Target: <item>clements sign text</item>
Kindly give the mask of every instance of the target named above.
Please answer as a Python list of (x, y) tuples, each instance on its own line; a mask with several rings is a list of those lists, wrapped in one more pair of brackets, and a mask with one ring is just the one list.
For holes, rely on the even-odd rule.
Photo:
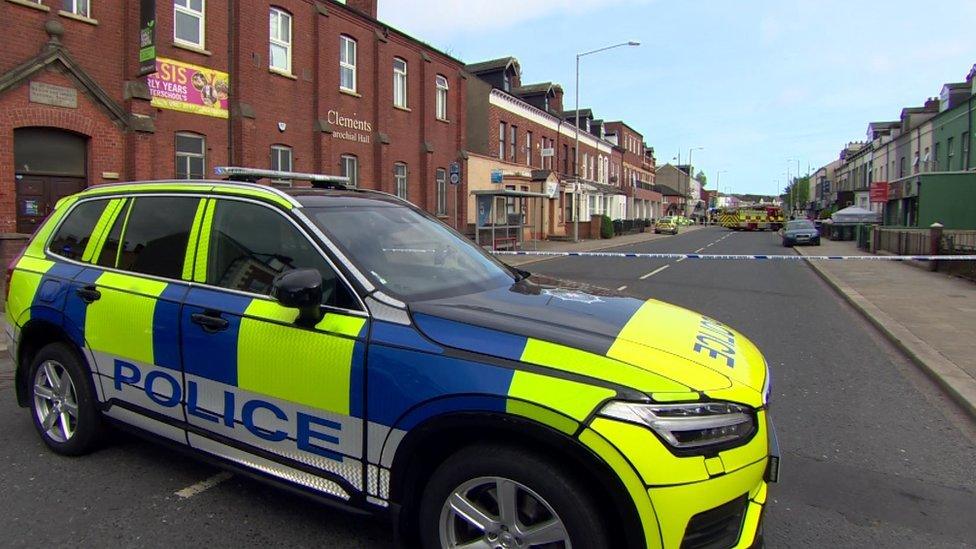
[(337, 110), (330, 110), (327, 114), (327, 119), (328, 123), (344, 130), (337, 130), (332, 133), (334, 138), (365, 143), (370, 143), (370, 132), (372, 132), (372, 124), (368, 121), (350, 117), (344, 116)]

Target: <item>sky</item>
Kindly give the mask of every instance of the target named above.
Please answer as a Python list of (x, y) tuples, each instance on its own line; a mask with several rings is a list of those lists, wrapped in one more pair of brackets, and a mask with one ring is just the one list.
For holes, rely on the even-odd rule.
[(962, 81), (976, 60), (976, 0), (860, 0), (379, 0), (379, 19), (468, 63), (511, 55), (520, 59), (523, 83), (555, 81), (565, 89), (564, 109), (574, 109), (575, 54), (620, 42), (639, 40), (640, 44), (582, 58), (580, 104), (604, 120), (623, 120), (642, 133), (655, 150), (658, 164), (688, 160), (689, 148), (704, 147), (693, 152), (692, 162), (708, 176), (708, 188), (724, 192), (770, 194), (784, 187), (788, 171), (806, 173), (835, 159), (846, 142), (864, 140), (869, 121), (898, 120), (902, 108), (921, 105), (928, 97), (937, 97), (944, 83)]

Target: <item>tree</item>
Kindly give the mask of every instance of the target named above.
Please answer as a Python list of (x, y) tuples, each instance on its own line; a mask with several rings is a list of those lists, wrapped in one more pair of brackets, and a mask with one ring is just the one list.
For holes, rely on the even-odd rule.
[(704, 173), (703, 171), (699, 170), (696, 175), (694, 179), (698, 180), (703, 188), (706, 186), (707, 181), (707, 177)]

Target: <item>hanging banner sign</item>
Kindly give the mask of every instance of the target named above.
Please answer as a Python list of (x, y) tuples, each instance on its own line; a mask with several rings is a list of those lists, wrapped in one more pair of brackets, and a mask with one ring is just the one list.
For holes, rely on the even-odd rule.
[(229, 75), (224, 72), (164, 58), (157, 58), (155, 62), (156, 72), (148, 76), (147, 82), (152, 98), (151, 103), (153, 107), (175, 110), (221, 118), (228, 119)]
[(140, 0), (140, 31), (139, 38), (140, 42), (139, 55), (139, 68), (138, 75), (142, 76), (156, 72), (156, 34), (155, 30), (156, 22), (156, 0)]

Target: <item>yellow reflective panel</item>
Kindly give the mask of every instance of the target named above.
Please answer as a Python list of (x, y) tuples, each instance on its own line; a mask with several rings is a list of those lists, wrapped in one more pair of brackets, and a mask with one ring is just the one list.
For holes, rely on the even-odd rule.
[(39, 258), (45, 257), (44, 251), (48, 242), (52, 235), (60, 220), (76, 200), (78, 195), (73, 195), (58, 202), (55, 210), (43, 223), (35, 232), (25, 251), (25, 256), (31, 256)]
[(516, 371), (513, 376), (508, 393), (509, 397), (521, 399), (553, 409), (577, 420), (584, 420), (599, 404), (617, 395), (615, 390), (524, 371)]
[(719, 453), (726, 471), (734, 471), (759, 460), (765, 460), (769, 454), (768, 445), (768, 436), (765, 412), (761, 411), (757, 413), (758, 431), (750, 442), (742, 446), (728, 450)]
[(705, 459), (705, 466), (707, 471), (710, 476), (714, 476), (723, 473), (725, 470), (721, 459), (717, 457)]
[(23, 257), (12, 274), (5, 307), (5, 314), (7, 322), (12, 326), (21, 327), (30, 320), (30, 310), (33, 300), (44, 274), (54, 263), (49, 261), (26, 257)]
[(102, 297), (88, 305), (85, 318), (85, 334), (89, 347), (93, 350), (154, 365), (153, 340), (153, 318), (158, 296), (165, 290), (168, 283), (133, 275), (105, 271), (95, 282)]
[(193, 280), (194, 268), (194, 262), (197, 254), (198, 242), (203, 218), (210, 199), (206, 200), (200, 200), (196, 211), (189, 236), (187, 248), (185, 254), (181, 278), (184, 280)]
[(705, 391), (705, 395), (712, 399), (719, 400), (725, 400), (745, 404), (754, 408), (758, 408), (762, 406), (762, 397), (761, 393), (742, 384), (734, 382), (732, 386), (724, 389), (710, 390)]
[(633, 469), (615, 448), (597, 433), (588, 428), (579, 435), (579, 440), (601, 458), (614, 472), (625, 486), (637, 510), (641, 523), (646, 544), (648, 548), (661, 547), (661, 534), (655, 514), (655, 508), (641, 480)]
[(664, 445), (648, 428), (638, 425), (605, 418), (597, 418), (589, 426), (609, 441), (633, 464), (642, 478), (645, 485), (667, 485), (700, 481), (710, 478), (705, 466), (704, 456), (676, 457)]
[(237, 380), (240, 388), (328, 411), (348, 415), (353, 352), (356, 340), (338, 335), (300, 328), (291, 323), (297, 315), (297, 310), (283, 307), (275, 302), (255, 298), (249, 306), (240, 325), (237, 356), (238, 363)]
[[(648, 367), (661, 368), (662, 374), (702, 390), (726, 387), (729, 383), (719, 384), (719, 377), (727, 377), (761, 391), (765, 376), (765, 363), (756, 346), (740, 334), (715, 320), (682, 308), (655, 300), (647, 300), (621, 331), (608, 356), (628, 361), (639, 360)], [(648, 349), (667, 352), (685, 360), (677, 361), (663, 361), (660, 355), (654, 356)], [(702, 365), (693, 369), (686, 361)]]
[(655, 393), (651, 394), (651, 398), (656, 402), (694, 402), (700, 400), (700, 394), (696, 392), (681, 392), (679, 393)]
[(93, 262), (98, 260), (102, 248), (110, 230), (114, 223), (125, 202), (125, 199), (114, 199), (109, 201), (92, 231), (87, 245), (81, 258), (83, 262)]
[(509, 414), (518, 415), (538, 422), (553, 428), (569, 435), (573, 435), (579, 427), (579, 423), (565, 416), (550, 409), (546, 408), (521, 400), (509, 399), (506, 404), (506, 410)]
[(739, 540), (733, 549), (747, 549), (753, 547), (758, 529), (762, 511), (762, 505), (757, 502), (750, 502), (747, 508), (741, 531)]
[(675, 382), (654, 372), (633, 366), (620, 361), (566, 346), (529, 338), (521, 356), (522, 361), (606, 381), (646, 392), (688, 392), (688, 387)]
[(209, 262), (209, 250), (212, 233), (212, 225), (216, 203), (216, 200), (209, 199), (201, 202), (206, 202), (206, 208), (203, 214), (198, 237), (194, 262), (193, 281), (200, 282), (206, 283), (207, 279), (207, 270)]
[(105, 185), (97, 185), (84, 190), (80, 195), (88, 196), (92, 195), (117, 194), (136, 192), (188, 192), (213, 193), (256, 198), (267, 202), (271, 202), (288, 209), (294, 208), (293, 203), (271, 190), (263, 190), (259, 188), (241, 186), (230, 183), (210, 182), (206, 183), (168, 182), (153, 182), (149, 183), (136, 183)]
[(763, 483), (762, 479), (765, 469), (765, 460), (735, 472), (715, 477), (705, 481), (681, 485), (650, 488), (648, 492), (658, 515), (665, 547), (680, 547), (688, 522), (693, 516), (754, 492), (757, 486)]

